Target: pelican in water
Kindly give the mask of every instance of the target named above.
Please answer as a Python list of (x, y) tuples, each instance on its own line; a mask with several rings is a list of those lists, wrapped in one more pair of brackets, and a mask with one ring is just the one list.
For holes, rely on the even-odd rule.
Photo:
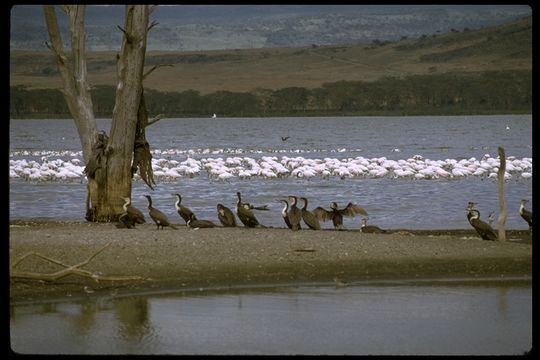
[(318, 207), (313, 210), (314, 215), (321, 220), (326, 221), (331, 219), (333, 223), (335, 229), (339, 230), (344, 229), (343, 222), (343, 216), (349, 216), (354, 217), (357, 213), (368, 217), (368, 214), (366, 210), (359, 206), (350, 202), (348, 204), (345, 208), (339, 210), (336, 202), (332, 202), (330, 206), (331, 210), (327, 210), (321, 207)]
[(167, 226), (168, 226), (174, 229), (177, 229), (174, 225), (170, 223), (167, 217), (164, 213), (157, 209), (153, 207), (152, 206), (152, 200), (150, 196), (148, 195), (144, 195), (147, 199), (149, 204), (148, 203), (149, 214), (152, 219), (156, 224), (159, 231), (161, 225), (161, 229), (162, 229)]

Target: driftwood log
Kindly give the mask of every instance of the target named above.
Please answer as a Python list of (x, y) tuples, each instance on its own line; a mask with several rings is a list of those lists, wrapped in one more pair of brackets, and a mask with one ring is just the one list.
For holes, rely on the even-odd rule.
[[(84, 277), (90, 278), (97, 282), (101, 281), (120, 281), (141, 280), (145, 279), (139, 276), (103, 276), (81, 268), (89, 263), (94, 258), (112, 244), (109, 242), (91, 255), (85, 260), (75, 265), (68, 265), (59, 261), (35, 252), (29, 252), (22, 256), (10, 266), (10, 279), (17, 279), (38, 280), (52, 282), (59, 280), (69, 275), (78, 275)], [(62, 266), (64, 269), (51, 273), (42, 273), (22, 271), (17, 270), (16, 266), (21, 263), (25, 259), (32, 256), (37, 257), (49, 262)]]

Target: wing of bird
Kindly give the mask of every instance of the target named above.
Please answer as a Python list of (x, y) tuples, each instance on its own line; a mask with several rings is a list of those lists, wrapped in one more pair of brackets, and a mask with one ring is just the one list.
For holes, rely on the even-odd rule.
[(333, 216), (333, 212), (331, 211), (329, 211), (321, 207), (318, 207), (313, 210), (312, 211), (313, 214), (319, 219), (324, 221), (331, 220)]
[(354, 216), (357, 214), (361, 214), (365, 216), (369, 216), (366, 210), (359, 206), (350, 202), (344, 209), (340, 210), (341, 214), (345, 216)]

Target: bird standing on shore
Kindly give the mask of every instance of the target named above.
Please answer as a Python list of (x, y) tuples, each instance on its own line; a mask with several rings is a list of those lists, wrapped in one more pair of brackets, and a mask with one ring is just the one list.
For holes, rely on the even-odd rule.
[(190, 218), (187, 223), (187, 226), (194, 229), (199, 228), (212, 228), (216, 226), (212, 221), (208, 220), (201, 220), (195, 219), (195, 218), (194, 214), (191, 214)]
[(468, 211), (467, 216), (468, 220), (471, 225), (481, 237), (484, 240), (491, 240), (493, 241), (498, 239), (497, 233), (495, 231), (490, 225), (480, 219), (480, 212), (474, 208), (475, 203), (470, 203), (466, 210)]
[(367, 222), (368, 218), (362, 218), (361, 223), (360, 231), (364, 233), (386, 233), (387, 231), (380, 228), (380, 227), (373, 225), (368, 225)]
[(143, 213), (138, 209), (131, 205), (131, 201), (129, 197), (121, 197), (122, 200), (124, 200), (123, 209), (124, 212), (120, 215), (119, 220), (121, 222), (128, 228), (135, 228), (135, 223), (142, 224), (146, 222)]
[(197, 218), (191, 210), (181, 204), (182, 198), (180, 194), (177, 193), (175, 194), (176, 198), (175, 207), (178, 213), (183, 219), (186, 223), (187, 225), (187, 222), (191, 217), (192, 214), (194, 216), (194, 220), (198, 219)]
[(307, 198), (303, 197), (299, 198), (305, 203), (301, 209), (302, 218), (304, 222), (310, 229), (315, 230), (320, 230), (320, 224), (318, 219), (311, 211), (307, 210), (308, 202)]
[(249, 209), (249, 205), (247, 206), (243, 206), (246, 204), (242, 203), (241, 196), (240, 192), (237, 192), (238, 202), (237, 200), (236, 209), (237, 215), (240, 220), (244, 225), (246, 227), (254, 227), (261, 226), (255, 216), (253, 212)]
[(333, 223), (335, 229), (339, 230), (344, 229), (343, 222), (343, 216), (349, 216), (354, 217), (357, 213), (368, 217), (368, 214), (366, 210), (359, 206), (350, 202), (348, 204), (345, 208), (339, 210), (336, 202), (332, 202), (330, 206), (331, 210), (329, 211), (321, 207), (318, 207), (313, 210), (314, 215), (321, 220), (326, 221), (331, 219)]
[(522, 218), (527, 222), (529, 226), (529, 230), (532, 230), (532, 211), (526, 210), (524, 206), (528, 201), (529, 200), (523, 199), (522, 198), (520, 205), (520, 207), (519, 212)]
[(229, 208), (219, 203), (217, 205), (218, 218), (223, 226), (226, 227), (235, 227), (237, 226), (234, 214)]
[(289, 209), (287, 213), (287, 217), (291, 226), (291, 230), (295, 231), (300, 230), (301, 230), (301, 226), (300, 222), (302, 218), (302, 213), (300, 209), (296, 206), (297, 202), (297, 197), (295, 196), (290, 196), (288, 197), (290, 204), (290, 205)]
[(174, 229), (178, 229), (175, 226), (170, 223), (167, 217), (164, 213), (157, 209), (153, 207), (152, 206), (152, 200), (150, 196), (149, 195), (145, 195), (146, 199), (147, 197), (148, 203), (149, 215), (156, 224), (159, 231), (161, 225), (161, 229), (162, 229), (167, 226), (168, 226)]
[(288, 218), (288, 208), (289, 206), (287, 200), (283, 199), (277, 200), (285, 205), (284, 206), (281, 212), (281, 214), (288, 228), (291, 229), (292, 227), (290, 222)]

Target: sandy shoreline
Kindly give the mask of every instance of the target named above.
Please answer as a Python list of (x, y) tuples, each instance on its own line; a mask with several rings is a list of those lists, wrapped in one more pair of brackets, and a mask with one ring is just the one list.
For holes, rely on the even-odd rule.
[[(332, 282), (335, 278), (345, 282), (391, 279), (438, 278), (478, 278), (482, 277), (503, 278), (530, 278), (532, 274), (532, 255), (531, 236), (527, 230), (507, 230), (507, 242), (482, 241), (472, 230), (411, 230), (388, 234), (363, 234), (358, 231), (308, 230), (293, 232), (287, 229), (271, 229), (221, 228), (190, 230), (180, 224), (179, 230), (167, 229), (157, 231), (154, 224), (145, 224), (134, 229), (118, 229), (112, 224), (99, 224), (83, 222), (20, 221), (10, 221), (9, 259), (11, 264), (26, 253), (34, 251), (69, 265), (80, 263), (106, 244), (111, 245), (82, 268), (104, 276), (140, 276), (144, 280), (122, 281), (96, 281), (76, 275), (70, 275), (52, 284), (33, 280), (10, 280), (10, 298), (12, 302), (62, 297), (97, 296), (101, 294), (143, 291), (162, 289), (181, 289), (246, 286), (265, 284)], [(17, 270), (47, 273), (58, 271), (61, 267), (34, 257), (25, 259), (17, 266)]]

